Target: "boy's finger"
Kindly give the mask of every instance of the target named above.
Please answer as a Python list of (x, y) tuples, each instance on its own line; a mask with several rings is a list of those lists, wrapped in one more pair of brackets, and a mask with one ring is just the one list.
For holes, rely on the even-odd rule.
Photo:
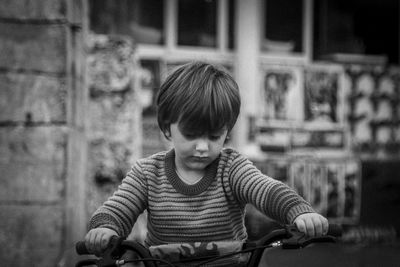
[(100, 253), (102, 252), (102, 238), (104, 234), (100, 232), (96, 235), (95, 246), (95, 253), (99, 254)]
[(101, 249), (103, 252), (106, 248), (107, 250), (108, 243), (108, 239), (109, 241), (108, 235), (104, 234), (103, 234), (101, 238)]
[(329, 230), (329, 223), (328, 221), (324, 216), (323, 220), (323, 224), (324, 234), (327, 234)]
[(315, 233), (314, 224), (312, 220), (307, 220), (306, 225), (305, 223), (307, 231), (306, 234), (309, 236), (315, 236)]
[(323, 234), (323, 225), (321, 220), (319, 219), (321, 218), (313, 218), (312, 221), (314, 225), (315, 233), (316, 236), (319, 236)]
[(299, 231), (303, 233), (306, 233), (306, 228), (305, 224), (303, 220), (297, 220), (296, 222), (296, 226)]
[(95, 251), (95, 247), (96, 235), (97, 235), (96, 231), (92, 231), (88, 233), (88, 239), (86, 243), (86, 246), (88, 250), (90, 253), (94, 253)]

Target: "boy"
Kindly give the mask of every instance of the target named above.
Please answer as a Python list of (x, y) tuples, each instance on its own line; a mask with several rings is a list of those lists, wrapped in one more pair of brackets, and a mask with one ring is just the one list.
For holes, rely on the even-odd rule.
[(270, 217), (284, 224), (294, 223), (303, 232), (311, 236), (323, 235), (327, 232), (328, 220), (315, 212), (309, 204), (285, 184), (264, 175), (248, 160), (234, 149), (223, 147), (236, 121), (240, 110), (240, 98), (238, 86), (231, 76), (223, 70), (205, 62), (193, 62), (181, 66), (168, 77), (161, 87), (157, 99), (159, 128), (172, 143), (173, 149), (137, 161), (112, 197), (96, 211), (90, 221), (90, 229), (84, 241), (90, 252), (99, 253), (106, 248), (111, 236), (128, 236), (138, 216), (147, 208), (148, 214), (148, 231), (145, 244), (152, 248), (166, 244), (173, 244), (191, 242), (234, 241), (244, 242), (247, 237), (244, 221), (244, 208), (249, 202)]

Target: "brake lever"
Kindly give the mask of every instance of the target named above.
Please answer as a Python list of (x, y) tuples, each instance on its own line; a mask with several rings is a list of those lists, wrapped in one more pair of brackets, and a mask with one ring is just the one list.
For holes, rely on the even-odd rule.
[(125, 239), (120, 237), (114, 236), (112, 236), (108, 247), (104, 252), (101, 259), (99, 259), (98, 263), (97, 263), (99, 267), (112, 267), (119, 266), (118, 261), (126, 251), (126, 250), (122, 248), (121, 244)]
[[(74, 267), (89, 266), (94, 265), (100, 267), (112, 267), (121, 266), (121, 261), (119, 260), (126, 251), (121, 244), (125, 239), (117, 236), (113, 236), (110, 241), (105, 251), (101, 255), (98, 259), (87, 259), (79, 261)], [(78, 251), (83, 250), (83, 254), (88, 254), (83, 242), (83, 245), (78, 245)]]
[(93, 265), (98, 266), (99, 262), (99, 260), (95, 259), (84, 259), (86, 260), (81, 260), (76, 263), (75, 267), (91, 266)]
[(336, 238), (332, 236), (328, 235), (316, 237), (308, 237), (303, 233), (298, 231), (295, 225), (289, 225), (285, 227), (289, 237), (290, 238), (284, 239), (281, 242), (283, 250), (284, 249), (292, 249), (303, 248), (307, 246), (312, 243), (330, 242), (332, 243), (336, 242)]

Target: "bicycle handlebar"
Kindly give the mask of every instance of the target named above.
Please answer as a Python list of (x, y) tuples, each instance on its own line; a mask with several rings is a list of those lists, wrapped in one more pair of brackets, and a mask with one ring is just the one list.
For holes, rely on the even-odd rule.
[[(75, 246), (76, 251), (78, 255), (90, 255), (94, 253), (89, 252), (88, 248), (86, 246), (85, 241), (78, 241)], [(111, 250), (120, 246), (123, 240), (123, 239), (117, 236), (112, 236), (108, 245), (108, 247), (107, 249)]]
[[(96, 264), (98, 266), (120, 266), (116, 264), (122, 256), (127, 250), (129, 250), (137, 253), (140, 258), (144, 259), (148, 259), (152, 258), (151, 254), (147, 248), (138, 242), (125, 240), (124, 238), (116, 236), (112, 236), (108, 245), (101, 260), (98, 261), (94, 260), (88, 260), (88, 262), (84, 262), (79, 265), (79, 263), (75, 266), (84, 266)], [(85, 241), (80, 241), (76, 243), (75, 248), (78, 255), (92, 255), (93, 253), (89, 252), (86, 246)], [(151, 262), (145, 262), (145, 267), (156, 267), (155, 263), (150, 261)]]
[(75, 246), (76, 251), (78, 255), (87, 255), (91, 254), (88, 250), (86, 246), (85, 241), (78, 241)]
[[(280, 246), (284, 249), (291, 249), (302, 248), (312, 243), (335, 242), (337, 237), (340, 237), (342, 234), (342, 227), (337, 224), (329, 224), (328, 231), (326, 235), (317, 237), (309, 237), (299, 231), (295, 225), (285, 225), (282, 229), (275, 230), (258, 240), (252, 246), (259, 247), (265, 247), (266, 244), (270, 244), (274, 242), (280, 241)], [(264, 251), (264, 250), (257, 249), (253, 252), (249, 261), (248, 266), (255, 266), (260, 260)]]
[[(340, 225), (334, 224), (329, 224), (329, 229), (327, 235), (316, 237), (309, 237), (298, 231), (295, 225), (287, 225), (280, 229), (275, 230), (253, 243), (247, 243), (248, 248), (255, 247), (250, 260), (248, 266), (257, 266), (258, 263), (267, 244), (271, 244), (277, 241), (281, 241), (281, 245), (283, 249), (292, 249), (304, 247), (312, 243), (327, 242), (335, 242), (336, 238), (342, 236), (342, 229)], [(91, 264), (97, 264), (97, 266), (118, 266), (114, 263), (128, 250), (134, 251), (143, 259), (153, 259), (148, 249), (140, 243), (133, 241), (129, 241), (117, 236), (113, 236), (110, 240), (109, 245), (102, 260), (98, 261), (92, 260)], [(91, 254), (87, 248), (84, 241), (78, 241), (75, 247), (78, 255), (86, 255)], [(156, 267), (155, 263), (151, 261), (144, 262), (145, 266)], [(85, 266), (89, 264), (84, 265), (80, 264), (75, 266)]]
[(329, 226), (328, 231), (326, 235), (331, 236), (337, 237), (341, 237), (343, 232), (343, 230), (341, 226), (342, 225), (334, 224), (329, 224)]

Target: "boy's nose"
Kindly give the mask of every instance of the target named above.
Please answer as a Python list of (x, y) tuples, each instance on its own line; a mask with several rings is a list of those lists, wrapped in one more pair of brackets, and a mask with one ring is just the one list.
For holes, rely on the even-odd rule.
[(196, 142), (196, 145), (195, 149), (200, 152), (202, 152), (207, 151), (209, 147), (208, 146), (208, 142), (206, 140), (200, 139)]

